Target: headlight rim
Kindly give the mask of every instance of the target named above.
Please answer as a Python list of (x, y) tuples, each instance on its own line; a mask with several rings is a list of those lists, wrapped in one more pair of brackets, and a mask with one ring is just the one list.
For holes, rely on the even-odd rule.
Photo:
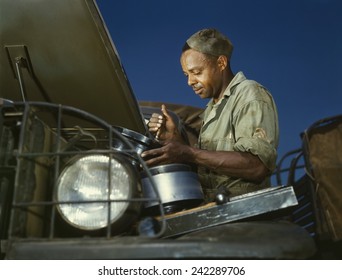
[[(54, 196), (55, 198), (57, 211), (61, 217), (63, 221), (73, 228), (81, 231), (92, 232), (100, 231), (111, 226), (113, 232), (121, 232), (120, 228), (121, 226), (123, 231), (125, 227), (125, 219), (130, 226), (129, 220), (135, 220), (138, 215), (139, 215), (142, 208), (142, 202), (138, 199), (142, 197), (140, 177), (135, 167), (131, 164), (129, 159), (122, 153), (115, 151), (106, 152), (92, 151), (87, 151), (89, 152), (76, 155), (69, 159), (63, 167), (59, 175), (55, 185)], [(111, 160), (116, 160), (125, 170), (129, 183), (127, 197), (123, 199), (107, 198), (95, 200), (87, 199), (82, 202), (76, 201), (64, 201), (60, 199), (59, 191), (60, 187), (59, 184), (61, 178), (68, 168), (80, 160), (87, 157), (91, 157), (92, 156), (105, 156), (108, 160), (108, 165)], [(111, 214), (107, 210), (106, 221), (104, 225), (92, 228), (74, 223), (64, 213), (61, 208), (64, 204), (108, 203), (110, 206), (117, 202), (117, 200), (122, 200), (125, 205), (115, 217), (111, 219)], [(111, 186), (107, 184), (107, 188), (111, 188)], [(108, 210), (108, 206), (104, 207)], [(108, 220), (108, 214), (110, 215)]]

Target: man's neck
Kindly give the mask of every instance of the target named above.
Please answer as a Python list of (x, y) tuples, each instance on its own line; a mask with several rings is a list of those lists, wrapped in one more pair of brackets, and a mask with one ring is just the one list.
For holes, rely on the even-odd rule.
[(227, 69), (224, 76), (223, 75), (223, 80), (221, 88), (221, 91), (218, 97), (217, 98), (213, 98), (213, 103), (216, 104), (224, 95), (225, 90), (226, 90), (230, 83), (233, 79), (235, 75), (234, 75), (230, 69)]

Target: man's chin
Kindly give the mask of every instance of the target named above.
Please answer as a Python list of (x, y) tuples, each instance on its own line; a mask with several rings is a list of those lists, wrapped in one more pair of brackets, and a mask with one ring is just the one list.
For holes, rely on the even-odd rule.
[(204, 93), (206, 92), (201, 91), (203, 92), (197, 93), (195, 94), (201, 98), (201, 99), (205, 99), (209, 97)]
[(201, 89), (197, 91), (194, 91), (196, 95), (200, 97), (201, 98), (206, 98), (205, 93), (203, 89)]

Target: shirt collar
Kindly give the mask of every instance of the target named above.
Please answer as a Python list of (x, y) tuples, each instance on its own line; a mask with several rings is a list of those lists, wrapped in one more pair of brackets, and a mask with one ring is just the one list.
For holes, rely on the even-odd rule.
[(234, 88), (243, 81), (247, 79), (246, 78), (242, 71), (239, 71), (233, 78), (225, 90), (222, 98), (215, 104), (214, 104), (212, 99), (207, 103), (207, 107), (216, 107), (220, 105), (223, 99), (229, 97), (232, 93)]
[(223, 96), (230, 96), (232, 94), (233, 90), (233, 88), (239, 84), (243, 81), (247, 79), (246, 78), (242, 71), (239, 71), (234, 77), (229, 84), (224, 93)]

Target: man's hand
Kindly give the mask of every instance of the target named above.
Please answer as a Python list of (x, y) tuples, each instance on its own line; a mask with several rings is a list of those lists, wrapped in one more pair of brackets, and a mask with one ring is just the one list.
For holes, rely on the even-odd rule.
[(160, 148), (144, 151), (141, 156), (144, 158), (145, 162), (148, 166), (154, 166), (163, 164), (178, 163), (191, 163), (208, 168), (218, 173), (232, 177), (241, 178), (248, 181), (258, 183), (262, 182), (269, 173), (270, 172), (258, 157), (248, 152), (222, 151), (208, 151), (188, 146), (177, 141), (168, 141), (164, 142), (160, 142), (164, 145)]
[(169, 141), (161, 143), (164, 145), (160, 148), (152, 149), (153, 150), (144, 151), (141, 156), (145, 159), (145, 161), (148, 166), (154, 166), (164, 164), (177, 163), (186, 162), (190, 160), (191, 154), (191, 147), (187, 145), (181, 143), (177, 141)]
[(169, 114), (167, 110), (165, 105), (164, 104), (161, 106), (161, 110), (162, 114), (153, 113), (151, 118), (150, 119), (148, 124), (149, 130), (152, 134), (154, 134), (157, 139), (162, 141), (174, 139), (176, 140), (180, 140), (180, 136), (178, 130), (178, 129), (173, 119)]

